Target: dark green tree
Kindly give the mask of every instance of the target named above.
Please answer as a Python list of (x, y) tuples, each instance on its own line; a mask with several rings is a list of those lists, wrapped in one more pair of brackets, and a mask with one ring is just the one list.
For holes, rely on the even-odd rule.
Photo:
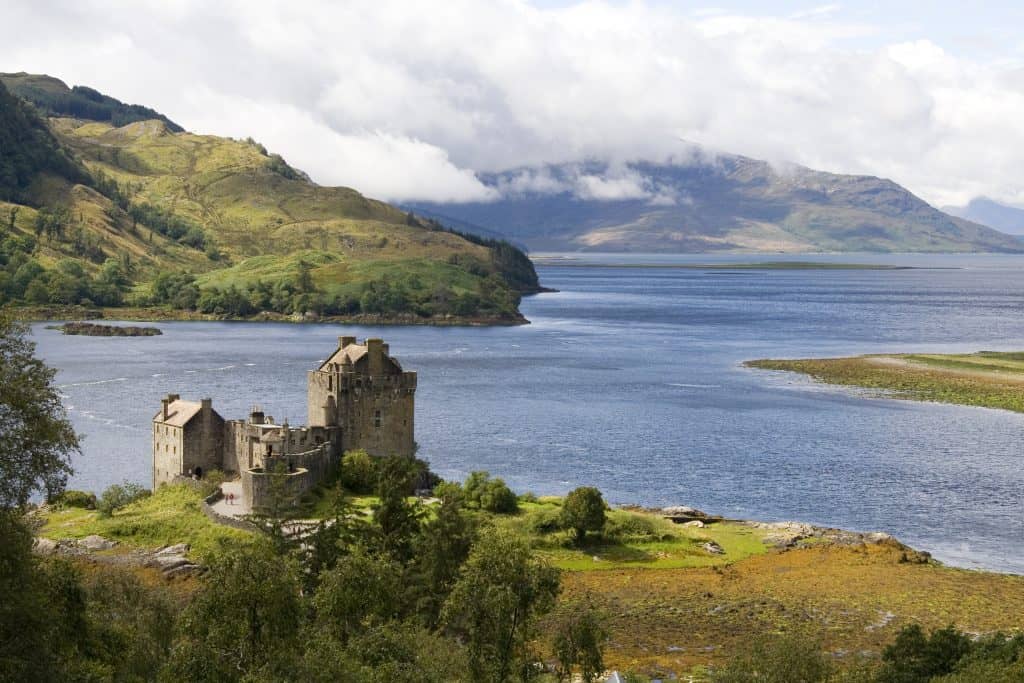
[(593, 487), (579, 487), (568, 494), (563, 503), (560, 518), (563, 528), (574, 530), (577, 543), (582, 543), (588, 531), (599, 533), (603, 531), (606, 519), (605, 504), (602, 496), (599, 490)]
[(525, 677), (532, 668), (535, 658), (528, 647), (535, 630), (537, 617), (550, 610), (559, 591), (559, 571), (533, 556), (524, 540), (509, 530), (490, 528), (484, 531), (474, 546), (442, 611), (442, 622), (466, 642), (471, 680), (480, 683), (503, 683)]
[(380, 501), (373, 511), (373, 518), (376, 529), (377, 547), (384, 553), (403, 563), (411, 559), (414, 540), (419, 531), (422, 510), (418, 503), (408, 499), (412, 492), (413, 482), (418, 474), (415, 460), (398, 456), (390, 456), (380, 459), (377, 487), (377, 493)]
[(437, 627), (441, 609), (459, 576), (459, 572), (471, 549), (476, 530), (473, 520), (463, 511), (461, 488), (456, 484), (436, 486), (434, 494), (442, 500), (434, 510), (434, 516), (424, 524), (415, 544), (416, 572), (419, 596), (417, 603), (417, 610), (429, 628)]

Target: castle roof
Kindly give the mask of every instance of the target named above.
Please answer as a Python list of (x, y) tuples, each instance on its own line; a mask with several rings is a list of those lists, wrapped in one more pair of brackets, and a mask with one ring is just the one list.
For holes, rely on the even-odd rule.
[(353, 365), (368, 353), (368, 349), (366, 345), (354, 344), (349, 344), (343, 348), (338, 348), (320, 367), (322, 368), (332, 363), (343, 364), (346, 357)]
[(156, 413), (153, 419), (154, 422), (158, 422), (172, 426), (182, 427), (186, 424), (201, 411), (202, 407), (201, 402), (195, 402), (178, 399), (168, 404), (168, 419), (162, 420), (162, 411)]

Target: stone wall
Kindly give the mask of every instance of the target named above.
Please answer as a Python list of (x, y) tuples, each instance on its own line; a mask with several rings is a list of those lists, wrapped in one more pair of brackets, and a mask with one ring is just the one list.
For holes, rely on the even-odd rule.
[(256, 526), (244, 520), (220, 514), (211, 506), (221, 499), (223, 495), (222, 491), (218, 488), (215, 492), (202, 501), (201, 508), (205, 516), (215, 523), (221, 524), (244, 531), (259, 531)]

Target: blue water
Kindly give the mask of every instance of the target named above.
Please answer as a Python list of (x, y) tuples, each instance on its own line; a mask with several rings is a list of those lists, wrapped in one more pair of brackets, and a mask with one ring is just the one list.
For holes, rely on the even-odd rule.
[(442, 476), (460, 478), (477, 468), (502, 476), (517, 490), (559, 494), (581, 484), (597, 485), (610, 501), (651, 505), (686, 504), (730, 516), (771, 520), (793, 519), (859, 530), (885, 530), (949, 563), (1024, 573), (1024, 415), (1001, 411), (890, 400), (863, 391), (823, 386), (799, 376), (746, 369), (740, 363), (749, 358), (827, 356), (874, 352), (1024, 350), (1024, 256), (918, 256), (812, 257), (823, 259), (942, 267), (901, 271), (730, 271), (608, 267), (612, 263), (698, 263), (779, 260), (783, 257), (691, 256), (614, 257), (586, 255), (593, 267), (546, 266), (539, 269), (544, 284), (561, 291), (525, 299), (523, 311), (533, 324), (514, 328), (353, 327), (256, 323), (164, 323), (161, 338), (70, 338), (35, 326), (40, 355), (56, 367), (70, 416), (85, 438), (72, 486), (96, 490), (123, 479), (150, 482), (149, 423), (162, 395), (211, 396), (222, 416), (240, 417), (256, 402), (278, 419), (305, 420), (305, 372), (333, 350), (338, 335), (383, 336), (407, 369), (419, 371), (416, 431), (423, 455)]

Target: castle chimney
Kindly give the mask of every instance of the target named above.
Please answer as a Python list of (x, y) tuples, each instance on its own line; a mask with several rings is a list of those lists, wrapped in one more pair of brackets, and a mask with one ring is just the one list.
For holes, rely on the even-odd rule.
[(367, 338), (366, 343), (368, 354), (369, 374), (372, 376), (378, 376), (382, 374), (383, 370), (383, 341), (379, 338)]
[(205, 398), (201, 400), (201, 411), (204, 416), (208, 416), (212, 410), (212, 398)]
[(356, 337), (352, 336), (339, 336), (339, 348), (343, 349), (350, 345), (356, 344)]
[(162, 404), (161, 413), (161, 417), (162, 421), (167, 421), (168, 417), (168, 408), (170, 401), (169, 397), (161, 399), (161, 406)]

